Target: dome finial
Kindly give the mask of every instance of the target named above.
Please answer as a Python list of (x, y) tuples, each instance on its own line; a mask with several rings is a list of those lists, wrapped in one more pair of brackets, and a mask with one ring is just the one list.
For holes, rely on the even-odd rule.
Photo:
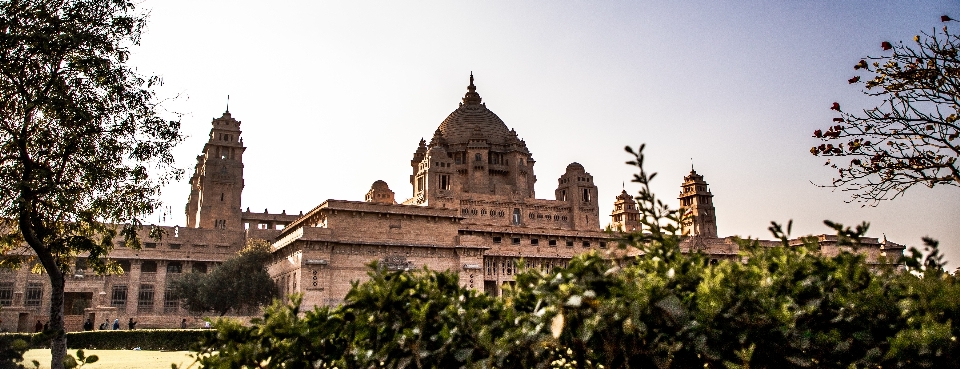
[(468, 91), (462, 100), (462, 104), (467, 105), (477, 105), (481, 104), (481, 98), (476, 91), (476, 87), (474, 84), (474, 77), (471, 70), (470, 75), (470, 83), (468, 86)]

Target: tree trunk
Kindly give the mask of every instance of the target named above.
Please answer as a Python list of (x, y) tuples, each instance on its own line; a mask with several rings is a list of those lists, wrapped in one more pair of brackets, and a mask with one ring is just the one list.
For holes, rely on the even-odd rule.
[(51, 369), (64, 369), (63, 361), (66, 355), (67, 350), (64, 324), (64, 299), (65, 279), (62, 273), (58, 270), (48, 271), (52, 287), (52, 290), (49, 323), (49, 329), (54, 333), (50, 343), (51, 353)]
[(19, 226), (25, 241), (35, 252), (40, 263), (48, 274), (51, 285), (51, 296), (48, 329), (53, 335), (50, 342), (51, 352), (51, 369), (64, 369), (63, 360), (66, 354), (66, 339), (64, 329), (64, 297), (65, 281), (64, 274), (59, 268), (49, 248), (42, 242), (28, 222), (30, 218), (27, 211), (21, 210), (21, 215), (19, 221)]

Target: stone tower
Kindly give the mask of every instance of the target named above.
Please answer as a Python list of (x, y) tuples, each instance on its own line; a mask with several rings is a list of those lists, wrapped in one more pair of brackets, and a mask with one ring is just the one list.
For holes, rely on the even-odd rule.
[(698, 174), (691, 168), (690, 174), (685, 176), (680, 195), (680, 212), (683, 218), (681, 229), (683, 235), (713, 238), (717, 238), (717, 230), (715, 209), (712, 200), (713, 195), (708, 188), (708, 184), (703, 180), (703, 176)]
[(599, 211), (597, 195), (598, 191), (591, 174), (587, 173), (581, 164), (575, 162), (568, 165), (565, 172), (558, 180), (558, 187), (555, 191), (556, 200), (570, 203), (570, 217), (574, 229), (599, 229)]
[(198, 228), (243, 230), (241, 219), (241, 194), (244, 186), (242, 154), (245, 150), (241, 136), (240, 121), (234, 120), (228, 109), (221, 117), (213, 119), (208, 141), (204, 146), (202, 154), (198, 156), (194, 172), (190, 180), (191, 190), (186, 207), (187, 227)]
[(621, 194), (617, 196), (614, 205), (614, 209), (611, 215), (612, 220), (611, 224), (611, 228), (616, 231), (628, 232), (641, 231), (642, 227), (640, 221), (640, 214), (636, 202), (633, 197), (623, 190)]

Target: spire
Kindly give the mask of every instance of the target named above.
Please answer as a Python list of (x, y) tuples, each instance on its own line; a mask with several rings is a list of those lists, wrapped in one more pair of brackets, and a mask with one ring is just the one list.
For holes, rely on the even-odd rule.
[(468, 88), (468, 92), (467, 92), (462, 100), (462, 105), (480, 105), (482, 100), (480, 96), (476, 91), (476, 87), (474, 84), (474, 77), (471, 70), (470, 77), (470, 83), (467, 88)]
[(230, 96), (228, 93), (227, 100), (226, 109), (226, 113), (230, 114), (229, 113), (229, 104)]

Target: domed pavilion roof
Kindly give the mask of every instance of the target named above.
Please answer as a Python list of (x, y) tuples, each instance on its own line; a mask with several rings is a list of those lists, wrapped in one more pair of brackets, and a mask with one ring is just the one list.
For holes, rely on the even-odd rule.
[(438, 129), (447, 143), (452, 145), (468, 143), (470, 139), (484, 138), (491, 144), (506, 145), (516, 140), (516, 133), (511, 131), (500, 118), (486, 107), (476, 90), (471, 72), (470, 79), (470, 84), (459, 108), (452, 112), (440, 125)]

